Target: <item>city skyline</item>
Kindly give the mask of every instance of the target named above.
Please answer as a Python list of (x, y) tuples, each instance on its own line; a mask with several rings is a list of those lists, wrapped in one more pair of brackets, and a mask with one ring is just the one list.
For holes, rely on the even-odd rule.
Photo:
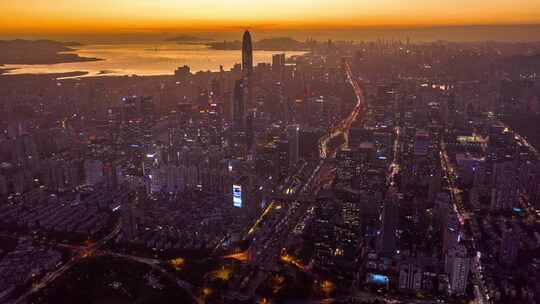
[(365, 28), (456, 26), (487, 25), (523, 25), (540, 24), (540, 1), (518, 0), (511, 3), (502, 0), (492, 1), (467, 1), (461, 0), (452, 2), (411, 0), (396, 3), (387, 0), (375, 2), (346, 0), (338, 3), (324, 0), (310, 1), (299, 0), (289, 1), (265, 1), (254, 3), (244, 0), (235, 0), (224, 6), (212, 0), (197, 1), (196, 3), (180, 3), (168, 0), (154, 1), (141, 0), (137, 1), (116, 0), (112, 1), (99, 1), (90, 7), (82, 1), (58, 1), (34, 0), (22, 2), (5, 2), (0, 5), (0, 10), (5, 13), (0, 23), (0, 34), (23, 34), (41, 33), (52, 34), (94, 33), (108, 34), (115, 33), (209, 31), (224, 32), (248, 28), (254, 28), (268, 30), (344, 29)]
[(293, 0), (202, 0), (191, 2), (168, 0), (31, 0), (0, 4), (3, 17), (0, 21), (0, 304), (126, 304), (255, 304), (306, 303), (365, 304), (540, 304), (540, 35), (540, 0), (445, 1)]

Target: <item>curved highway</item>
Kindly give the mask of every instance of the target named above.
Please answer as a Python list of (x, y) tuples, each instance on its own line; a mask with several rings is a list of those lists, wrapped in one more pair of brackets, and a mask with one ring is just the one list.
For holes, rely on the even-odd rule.
[(363, 91), (354, 77), (349, 63), (345, 63), (345, 71), (347, 75), (347, 80), (352, 87), (357, 98), (357, 102), (352, 112), (347, 117), (331, 130), (328, 134), (321, 138), (319, 143), (320, 157), (324, 159), (327, 158), (331, 158), (335, 157), (338, 149), (337, 148), (333, 149), (328, 146), (331, 140), (341, 135), (347, 140), (348, 136), (348, 132), (351, 127), (353, 122), (357, 120), (364, 106), (365, 102), (365, 96)]

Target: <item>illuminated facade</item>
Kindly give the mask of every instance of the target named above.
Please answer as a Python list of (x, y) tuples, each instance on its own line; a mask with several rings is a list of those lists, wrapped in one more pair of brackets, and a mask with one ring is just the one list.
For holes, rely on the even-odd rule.
[(240, 185), (236, 185), (236, 184), (232, 186), (233, 199), (233, 203), (234, 207), (238, 208), (242, 208), (243, 204), (242, 193), (242, 188)]

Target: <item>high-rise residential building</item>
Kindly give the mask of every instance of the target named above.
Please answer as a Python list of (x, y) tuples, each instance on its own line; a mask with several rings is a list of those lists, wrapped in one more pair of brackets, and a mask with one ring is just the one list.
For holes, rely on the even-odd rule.
[(33, 136), (25, 134), (14, 140), (12, 149), (11, 150), (12, 156), (12, 160), (14, 164), (22, 166), (27, 166), (33, 168), (38, 165), (39, 161), (39, 151)]
[(509, 209), (518, 203), (519, 198), (517, 173), (513, 162), (509, 161), (497, 163), (493, 164), (493, 186), (491, 196), (491, 208), (494, 210)]
[(298, 124), (294, 124), (287, 127), (287, 134), (289, 145), (289, 164), (290, 166), (294, 166), (299, 160), (300, 138), (300, 127)]
[(93, 159), (89, 159), (84, 161), (84, 172), (86, 184), (91, 185), (95, 185), (102, 182), (104, 178), (103, 169), (103, 162), (100, 160)]
[(520, 242), (520, 232), (513, 229), (505, 229), (502, 236), (499, 254), (499, 258), (500, 262), (506, 265), (513, 265), (517, 258)]
[(459, 244), (451, 250), (446, 254), (446, 271), (449, 277), (449, 294), (454, 295), (462, 295), (466, 292), (467, 282), (472, 262), (472, 257), (467, 248), (463, 244)]
[(5, 176), (1, 175), (0, 176), (0, 195), (4, 195), (8, 194), (8, 182)]
[(244, 75), (246, 76), (250, 76), (252, 72), (253, 68), (253, 57), (252, 40), (250, 32), (247, 29), (244, 33), (243, 37), (242, 50), (242, 70)]

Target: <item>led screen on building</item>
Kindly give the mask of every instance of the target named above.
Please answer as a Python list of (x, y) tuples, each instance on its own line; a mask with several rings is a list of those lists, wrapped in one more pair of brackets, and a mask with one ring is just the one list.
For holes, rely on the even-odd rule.
[(242, 199), (242, 190), (240, 185), (233, 185), (233, 203), (235, 207), (240, 208), (241, 208), (243, 204)]
[(389, 283), (389, 279), (387, 276), (378, 274), (369, 274), (368, 279), (369, 282), (372, 283), (377, 284), (386, 285)]

